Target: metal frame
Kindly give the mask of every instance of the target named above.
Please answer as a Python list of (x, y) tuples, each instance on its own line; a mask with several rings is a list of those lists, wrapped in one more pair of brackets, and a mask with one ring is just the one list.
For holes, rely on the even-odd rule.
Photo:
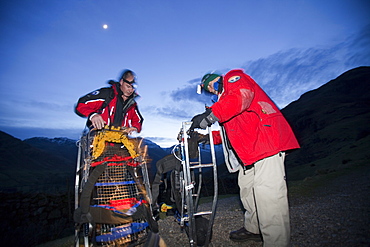
[[(90, 130), (89, 129), (85, 129), (82, 134), (80, 140), (76, 143), (78, 147), (78, 153), (76, 170), (75, 191), (75, 211), (80, 205), (81, 193), (89, 177), (91, 168), (91, 164), (93, 160), (92, 149), (93, 151), (92, 145), (95, 135), (95, 134), (100, 132), (94, 129)], [(149, 207), (151, 212), (152, 197), (150, 188), (150, 184), (146, 161), (145, 157), (144, 157), (147, 152), (147, 147), (145, 146), (144, 152), (134, 159), (139, 162), (139, 166), (141, 169), (142, 183), (141, 187), (143, 184), (147, 193), (142, 193)], [(81, 232), (83, 235), (83, 246), (87, 247), (90, 246), (91, 242), (89, 238), (89, 231), (91, 231), (92, 226), (88, 223), (84, 223), (82, 227), (76, 228), (75, 233), (75, 246), (78, 247), (80, 246), (80, 242)], [(123, 130), (105, 129), (101, 131), (112, 131), (119, 132), (123, 133)]]
[[(182, 204), (179, 222), (182, 227), (186, 224), (188, 227), (188, 234), (190, 246), (197, 246), (197, 232), (195, 220), (195, 216), (209, 215), (209, 221), (206, 238), (204, 246), (208, 246), (210, 242), (211, 234), (216, 211), (218, 193), (217, 170), (216, 158), (211, 128), (208, 126), (208, 131), (210, 142), (210, 147), (212, 163), (206, 164), (202, 164), (201, 154), (199, 151), (199, 158), (197, 162), (191, 162), (189, 156), (188, 137), (189, 139), (188, 131), (192, 123), (193, 122), (182, 122), (182, 129), (181, 147), (182, 157), (182, 171), (180, 174), (180, 191), (182, 200)], [(199, 201), (202, 187), (202, 169), (206, 168), (214, 169), (213, 170), (214, 192), (211, 210), (200, 212), (198, 210)], [(195, 183), (195, 170), (198, 170), (198, 184)]]
[[(78, 152), (76, 169), (75, 190), (75, 211), (79, 207), (80, 199), (80, 194), (88, 178), (89, 174), (91, 159), (91, 152), (89, 151), (89, 147), (92, 142), (89, 130), (86, 129), (82, 132), (80, 140), (76, 144), (78, 148)], [(80, 240), (79, 235), (80, 229), (75, 229), (75, 246), (78, 247), (80, 246)], [(87, 247), (89, 246), (88, 234), (84, 234), (84, 246)], [(87, 224), (84, 228), (88, 228), (89, 227)]]

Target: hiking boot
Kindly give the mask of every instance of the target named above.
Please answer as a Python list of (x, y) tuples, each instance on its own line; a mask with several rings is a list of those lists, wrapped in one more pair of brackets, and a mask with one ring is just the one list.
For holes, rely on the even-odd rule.
[(261, 234), (254, 234), (248, 231), (243, 227), (241, 229), (231, 232), (229, 236), (230, 240), (237, 242), (242, 242), (250, 240), (257, 242), (261, 242), (262, 241), (262, 237)]

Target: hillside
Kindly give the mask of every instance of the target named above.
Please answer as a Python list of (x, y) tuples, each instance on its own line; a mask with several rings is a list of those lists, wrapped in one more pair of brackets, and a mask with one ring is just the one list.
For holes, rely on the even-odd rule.
[(298, 180), (315, 175), (332, 172), (343, 169), (349, 166), (368, 164), (370, 157), (370, 110), (370, 67), (360, 67), (346, 72), (317, 89), (308, 92), (302, 95), (297, 101), (293, 102), (283, 109), (282, 112), (290, 123), (302, 147), (287, 156), (287, 174), (288, 180)]

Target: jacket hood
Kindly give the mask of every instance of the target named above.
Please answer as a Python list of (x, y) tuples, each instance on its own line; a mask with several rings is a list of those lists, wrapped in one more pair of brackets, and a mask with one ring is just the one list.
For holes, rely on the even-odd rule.
[(223, 82), (223, 86), (225, 91), (241, 88), (242, 85), (246, 85), (245, 84), (248, 80), (249, 84), (252, 79), (252, 81), (254, 80), (243, 71), (245, 70), (240, 69), (236, 69), (228, 72), (228, 73), (224, 75)]

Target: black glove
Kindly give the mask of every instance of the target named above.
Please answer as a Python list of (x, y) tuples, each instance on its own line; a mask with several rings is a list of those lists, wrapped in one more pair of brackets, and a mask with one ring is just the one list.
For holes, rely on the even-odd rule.
[(205, 112), (201, 114), (194, 116), (191, 121), (192, 121), (192, 126), (191, 124), (190, 130), (197, 128), (205, 129), (208, 126), (210, 126), (215, 122), (219, 120), (212, 112), (212, 110), (211, 108), (207, 108)]

